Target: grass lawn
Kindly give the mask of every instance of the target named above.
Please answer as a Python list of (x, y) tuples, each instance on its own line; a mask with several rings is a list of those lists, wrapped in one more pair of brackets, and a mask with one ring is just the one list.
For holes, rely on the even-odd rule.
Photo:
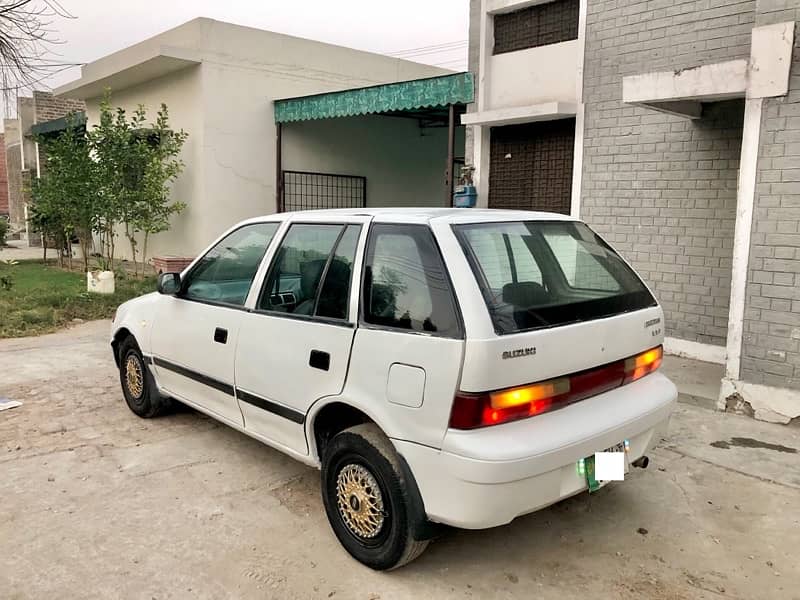
[(133, 297), (155, 290), (155, 276), (136, 280), (131, 276), (121, 279), (117, 275), (115, 295), (103, 295), (86, 292), (86, 274), (81, 272), (70, 272), (59, 268), (53, 264), (44, 265), (41, 261), (20, 261), (15, 266), (0, 262), (0, 279), (10, 277), (11, 289), (5, 289), (0, 280), (0, 338), (4, 338), (37, 335), (54, 331), (65, 326), (77, 318), (85, 320), (110, 318), (119, 304)]

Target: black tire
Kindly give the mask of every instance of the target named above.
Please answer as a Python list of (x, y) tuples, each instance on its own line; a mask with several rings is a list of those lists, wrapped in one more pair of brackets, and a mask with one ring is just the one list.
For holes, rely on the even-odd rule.
[[(335, 436), (326, 447), (322, 463), (322, 492), (325, 509), (333, 531), (344, 548), (358, 561), (375, 570), (387, 570), (397, 568), (417, 558), (427, 547), (429, 540), (416, 540), (413, 535), (408, 491), (397, 453), (388, 438), (373, 424), (363, 424), (346, 429)], [(347, 505), (340, 507), (337, 492), (341, 482), (346, 491), (348, 482), (354, 486), (350, 495), (342, 494)], [(376, 495), (372, 490), (374, 484), (378, 489)]]
[(160, 415), (171, 409), (171, 401), (159, 394), (152, 375), (144, 360), (138, 345), (133, 337), (129, 336), (119, 346), (119, 368), (120, 382), (127, 405), (133, 413), (142, 418), (152, 418)]

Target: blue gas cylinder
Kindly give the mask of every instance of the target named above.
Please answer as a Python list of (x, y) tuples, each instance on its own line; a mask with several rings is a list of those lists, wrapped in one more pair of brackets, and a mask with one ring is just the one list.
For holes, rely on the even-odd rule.
[(477, 197), (477, 191), (474, 185), (460, 185), (455, 188), (453, 201), (455, 207), (464, 208), (471, 208), (475, 206)]

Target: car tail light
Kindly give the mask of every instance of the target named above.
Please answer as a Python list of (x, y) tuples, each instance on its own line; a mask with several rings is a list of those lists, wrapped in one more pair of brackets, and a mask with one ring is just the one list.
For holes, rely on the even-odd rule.
[(503, 423), (544, 413), (621, 386), (637, 380), (658, 369), (662, 361), (663, 352), (660, 346), (629, 358), (600, 367), (570, 375), (528, 385), (481, 393), (458, 392), (453, 400), (449, 427), (457, 429), (470, 429)]
[(635, 381), (659, 368), (662, 362), (663, 356), (663, 350), (661, 346), (652, 349), (625, 360), (625, 379), (623, 383), (628, 383)]

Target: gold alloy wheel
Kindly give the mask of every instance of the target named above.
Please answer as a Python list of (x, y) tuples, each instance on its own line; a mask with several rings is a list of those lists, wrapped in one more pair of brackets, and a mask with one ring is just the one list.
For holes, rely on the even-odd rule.
[(371, 539), (380, 534), (384, 521), (384, 506), (381, 492), (374, 476), (363, 466), (355, 464), (348, 464), (339, 473), (337, 479), (337, 503), (341, 517), (351, 532), (362, 538)]
[(127, 357), (125, 369), (126, 379), (126, 384), (129, 392), (135, 399), (139, 399), (143, 393), (143, 371), (141, 362), (136, 355), (131, 355)]

